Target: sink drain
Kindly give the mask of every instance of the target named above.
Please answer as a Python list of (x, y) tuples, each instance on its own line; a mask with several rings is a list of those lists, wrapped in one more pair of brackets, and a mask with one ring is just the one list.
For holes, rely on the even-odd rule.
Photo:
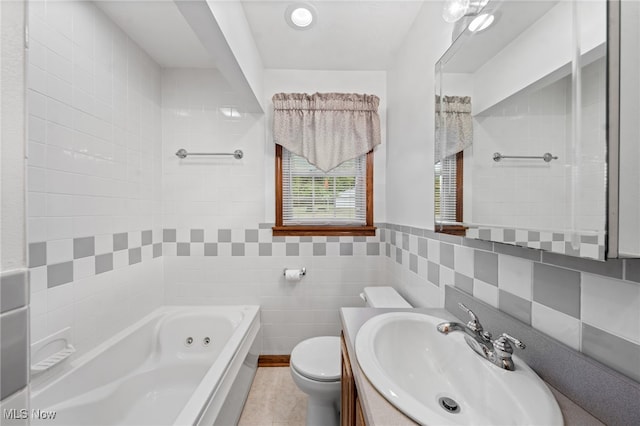
[(450, 398), (446, 397), (443, 397), (439, 398), (439, 403), (441, 407), (445, 410), (450, 413), (458, 413), (460, 410), (458, 403), (454, 400)]

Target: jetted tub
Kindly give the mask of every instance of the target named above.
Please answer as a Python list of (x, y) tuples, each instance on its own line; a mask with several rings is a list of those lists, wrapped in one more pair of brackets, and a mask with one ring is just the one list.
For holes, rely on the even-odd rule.
[(41, 420), (33, 419), (31, 424), (64, 425), (189, 425), (236, 424), (239, 417), (257, 367), (258, 350), (256, 337), (260, 327), (259, 306), (174, 306), (158, 309), (75, 361), (72, 369), (41, 389), (32, 390), (31, 409), (57, 413), (54, 419)]

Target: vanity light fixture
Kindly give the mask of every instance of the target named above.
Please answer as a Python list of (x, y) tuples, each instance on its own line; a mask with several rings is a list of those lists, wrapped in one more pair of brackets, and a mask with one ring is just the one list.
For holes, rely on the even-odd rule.
[(468, 29), (472, 32), (479, 32), (484, 30), (488, 28), (492, 25), (495, 19), (494, 15), (490, 13), (482, 13), (474, 18), (468, 26)]
[(287, 6), (285, 13), (285, 20), (289, 26), (297, 30), (306, 30), (312, 27), (316, 21), (316, 11), (312, 6), (306, 3), (295, 3)]
[(446, 0), (443, 9), (442, 15), (444, 20), (449, 23), (453, 23), (465, 16), (478, 14), (483, 7), (487, 4), (489, 0)]

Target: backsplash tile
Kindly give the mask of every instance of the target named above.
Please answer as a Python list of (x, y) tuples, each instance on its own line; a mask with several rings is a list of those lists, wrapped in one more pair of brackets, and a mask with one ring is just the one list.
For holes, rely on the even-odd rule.
[[(624, 262), (626, 281), (611, 278), (620, 268), (620, 261), (602, 262), (580, 259), (576, 262), (567, 256), (555, 255), (551, 258), (539, 250), (496, 243), (463, 239), (459, 245), (473, 249), (473, 264), (460, 265), (461, 259), (467, 258), (455, 244), (450, 242), (456, 239), (423, 229), (427, 247), (426, 273), (418, 262), (417, 272), (410, 264), (411, 254), (420, 259), (420, 242), (414, 251), (402, 250), (402, 226), (390, 224), (381, 224), (380, 240), (386, 240), (384, 253), (393, 260), (393, 267), (388, 263), (388, 269), (395, 272), (387, 278), (414, 306), (436, 306), (443, 302), (446, 288), (452, 286), (488, 304), (576, 350), (585, 352), (584, 345), (597, 347), (601, 342), (623, 338), (628, 344), (631, 351), (640, 350), (636, 337), (636, 324), (640, 324), (637, 292), (640, 286), (630, 278), (640, 278), (640, 263), (632, 259)], [(411, 295), (428, 293), (415, 288), (418, 283), (437, 289), (441, 300), (412, 299)], [(597, 339), (589, 334), (589, 342), (581, 340), (584, 326), (600, 329), (609, 336)], [(628, 375), (620, 366), (601, 357), (599, 361)], [(474, 278), (462, 274), (472, 266)], [(403, 265), (395, 260), (405, 257), (410, 261)], [(603, 274), (591, 273), (587, 271), (597, 271)], [(478, 275), (488, 280), (479, 279)]]
[(575, 318), (580, 318), (580, 274), (579, 272), (539, 263), (534, 263), (533, 268), (533, 300), (558, 311), (562, 312)]
[(637, 381), (640, 382), (640, 345), (618, 337), (585, 323), (582, 323), (582, 351), (586, 354), (615, 369)]

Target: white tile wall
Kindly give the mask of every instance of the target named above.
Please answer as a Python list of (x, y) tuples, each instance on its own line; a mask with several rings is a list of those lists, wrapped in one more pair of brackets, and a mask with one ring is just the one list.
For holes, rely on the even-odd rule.
[[(579, 157), (574, 161), (571, 140), (571, 79), (567, 77), (531, 93), (522, 91), (474, 117), (473, 165), (466, 168), (465, 179), (472, 183), (474, 193), (471, 209), (465, 216), (469, 222), (528, 229), (569, 230), (573, 224), (580, 230), (603, 230), (605, 221), (605, 122), (604, 59), (583, 67), (583, 89), (582, 124)], [(523, 155), (540, 156), (546, 151), (558, 156), (558, 160), (546, 163), (541, 160), (504, 160), (495, 163), (492, 158), (494, 151), (507, 155)], [(572, 222), (571, 202), (576, 204), (575, 222)]]
[[(159, 229), (160, 221), (161, 139), (160, 118), (160, 67), (90, 1), (29, 1), (30, 39), (28, 75), (29, 129), (28, 160), (28, 242), (46, 242), (48, 265), (73, 259), (73, 237), (96, 236), (96, 254), (113, 251), (112, 233), (144, 230)], [(31, 341), (36, 341), (66, 326), (72, 326), (74, 344), (82, 353), (162, 302), (162, 264), (159, 258), (131, 266), (116, 256), (114, 267), (122, 263), (128, 267), (95, 276), (94, 257), (74, 261), (74, 282), (47, 289), (47, 267), (31, 268)]]

